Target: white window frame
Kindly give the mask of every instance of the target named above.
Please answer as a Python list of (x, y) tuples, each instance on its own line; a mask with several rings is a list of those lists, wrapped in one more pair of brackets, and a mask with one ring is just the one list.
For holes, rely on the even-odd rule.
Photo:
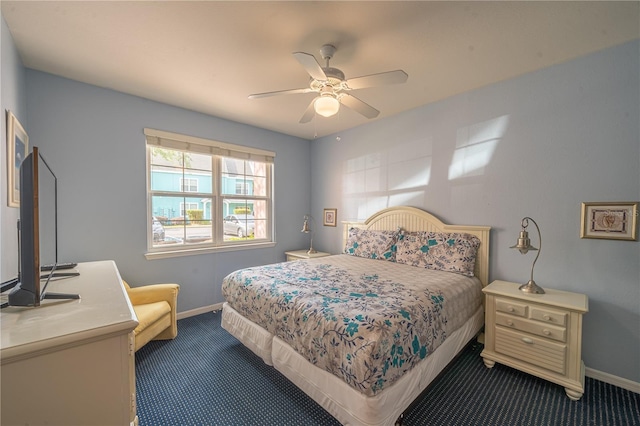
[[(273, 166), (275, 153), (270, 151), (174, 133), (159, 130), (144, 128), (146, 140), (147, 153), (146, 157), (147, 177), (147, 250), (145, 254), (147, 259), (153, 259), (202, 254), (223, 251), (229, 251), (271, 247), (275, 246), (273, 190)], [(212, 241), (205, 243), (186, 243), (171, 245), (154, 246), (152, 224), (152, 201), (154, 195), (162, 195), (163, 191), (151, 190), (151, 147), (157, 147), (212, 156), (212, 183), (211, 204), (212, 218), (211, 222), (212, 230)], [(222, 172), (221, 161), (225, 157), (265, 163), (267, 167), (267, 196), (248, 197), (265, 201), (267, 205), (266, 234), (265, 238), (231, 241), (224, 241), (222, 207), (223, 199), (230, 199), (230, 194), (222, 194)], [(181, 179), (181, 191), (173, 194), (178, 195), (182, 193), (190, 197), (196, 194), (192, 192), (186, 192)], [(204, 195), (198, 192), (198, 196)]]

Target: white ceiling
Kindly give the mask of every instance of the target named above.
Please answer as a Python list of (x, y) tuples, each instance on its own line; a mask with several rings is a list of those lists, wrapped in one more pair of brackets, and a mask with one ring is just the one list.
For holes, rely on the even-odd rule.
[(344, 107), (332, 118), (315, 117), (309, 124), (299, 124), (299, 120), (314, 94), (300, 94), (249, 100), (248, 94), (306, 87), (310, 77), (290, 53), (302, 50), (315, 55), (323, 66), (318, 49), (328, 42), (339, 48), (330, 65), (341, 69), (350, 78), (402, 68), (410, 76), (406, 84), (363, 89), (351, 93), (380, 110), (379, 119), (463, 92), (504, 80), (640, 37), (639, 1), (568, 2), (506, 1), (493, 2), (421, 1), (361, 2), (181, 1), (1, 1), (2, 13), (26, 67), (196, 111), (308, 139), (361, 125), (369, 120)]

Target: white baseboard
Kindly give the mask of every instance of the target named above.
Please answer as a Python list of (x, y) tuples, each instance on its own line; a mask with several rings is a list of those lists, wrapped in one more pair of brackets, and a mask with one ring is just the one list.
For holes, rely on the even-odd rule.
[(607, 373), (597, 370), (590, 368), (585, 368), (585, 376), (628, 390), (632, 392), (640, 394), (640, 383), (636, 382)]
[(209, 312), (217, 311), (222, 309), (223, 302), (215, 304), (187, 311), (177, 313), (177, 318), (178, 320), (190, 317)]

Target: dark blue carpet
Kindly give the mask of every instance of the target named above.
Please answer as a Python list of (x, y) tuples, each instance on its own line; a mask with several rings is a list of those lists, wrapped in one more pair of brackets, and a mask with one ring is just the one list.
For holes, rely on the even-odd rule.
[[(220, 312), (200, 315), (178, 321), (179, 335), (174, 341), (152, 341), (136, 353), (137, 408), (140, 426), (186, 425), (340, 425), (337, 421), (278, 372), (270, 367), (220, 327)], [(579, 402), (569, 400), (561, 387), (499, 364), (490, 370), (485, 367), (480, 356), (481, 347), (469, 346), (406, 414), (404, 422), (406, 426), (429, 425), (441, 426), (458, 425), (591, 425), (640, 426), (640, 395), (588, 378), (585, 385), (585, 394)]]

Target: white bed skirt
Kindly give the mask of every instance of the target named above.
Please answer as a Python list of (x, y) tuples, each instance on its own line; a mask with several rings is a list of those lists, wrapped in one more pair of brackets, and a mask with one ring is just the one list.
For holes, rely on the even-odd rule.
[(266, 364), (272, 366), (272, 349), (273, 335), (263, 328), (248, 320), (231, 307), (230, 307), (226, 301), (223, 305), (221, 326), (240, 341), (257, 355), (263, 359)]
[(222, 327), (264, 360), (268, 365), (272, 365), (343, 424), (351, 426), (376, 426), (393, 425), (395, 421), (420, 394), (480, 330), (484, 322), (484, 311), (482, 305), (467, 322), (450, 336), (430, 355), (395, 383), (374, 396), (367, 396), (354, 389), (334, 375), (311, 364), (278, 337), (274, 337), (264, 329), (244, 317), (224, 302), (222, 316)]

